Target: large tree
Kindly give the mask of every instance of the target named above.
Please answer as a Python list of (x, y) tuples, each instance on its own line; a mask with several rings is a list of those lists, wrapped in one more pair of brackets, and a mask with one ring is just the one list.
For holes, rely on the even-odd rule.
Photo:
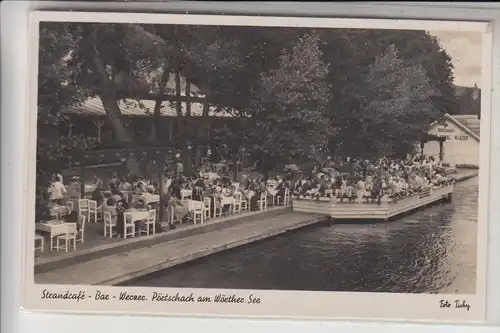
[(327, 152), (329, 136), (334, 135), (334, 130), (325, 114), (331, 88), (325, 80), (328, 72), (328, 65), (323, 60), (322, 54), (319, 48), (319, 37), (315, 35), (305, 35), (298, 38), (291, 51), (284, 49), (279, 58), (278, 67), (262, 74), (260, 80), (260, 88), (256, 93), (248, 112), (252, 118), (246, 134), (256, 146), (264, 157), (286, 161), (321, 161)]
[(354, 95), (360, 106), (351, 110), (357, 122), (356, 127), (340, 133), (342, 139), (341, 152), (352, 154), (358, 154), (362, 157), (373, 157), (394, 154), (404, 155), (412, 150), (415, 142), (423, 138), (429, 127), (431, 122), (439, 117), (439, 113), (434, 107), (432, 98), (436, 95), (436, 91), (430, 82), (423, 67), (419, 64), (406, 64), (399, 56), (395, 46), (391, 45), (380, 55), (375, 58), (374, 62), (370, 65), (364, 81), (359, 86)]
[[(52, 35), (44, 42), (60, 49), (59, 53), (50, 55), (55, 62), (62, 61), (65, 65), (56, 70), (63, 72), (65, 90), (75, 94), (70, 103), (77, 103), (90, 96), (100, 97), (114, 129), (115, 135), (120, 141), (128, 142), (133, 140), (123, 123), (117, 101), (125, 97), (142, 98), (146, 96), (153, 97), (157, 102), (154, 111), (155, 125), (151, 132), (153, 139), (158, 129), (160, 108), (166, 99), (163, 93), (167, 81), (174, 75), (176, 83), (173, 93), (178, 97), (173, 101), (179, 116), (183, 118), (179, 84), (181, 75), (186, 78), (188, 90), (191, 82), (208, 98), (203, 112), (207, 117), (210, 104), (224, 111), (231, 110), (236, 117), (246, 118), (264, 105), (284, 103), (270, 100), (265, 94), (269, 82), (278, 82), (276, 72), (283, 62), (281, 54), (283, 49), (291, 50), (299, 37), (315, 35), (323, 62), (330, 64), (324, 80), (331, 88), (328, 95), (329, 107), (322, 106), (329, 119), (340, 130), (338, 135), (332, 130), (329, 135), (334, 147), (346, 139), (345, 133), (354, 132), (359, 126), (357, 115), (351, 110), (360, 110), (368, 104), (360, 89), (368, 75), (368, 66), (391, 45), (395, 45), (399, 52), (398, 56), (402, 63), (409, 66), (420, 65), (436, 93), (431, 96), (433, 110), (443, 113), (453, 108), (454, 98), (452, 68), (450, 60), (435, 38), (421, 31), (279, 28), (249, 27), (163, 26), (123, 24), (64, 24), (44, 23), (42, 35)], [(246, 132), (238, 131), (230, 142), (248, 142)], [(190, 128), (180, 128), (186, 135), (194, 133)], [(281, 108), (267, 109), (277, 113), (279, 119)]]
[(84, 87), (70, 84), (71, 78), (71, 73), (65, 61), (70, 50), (76, 48), (76, 41), (73, 35), (66, 30), (65, 23), (54, 23), (50, 26), (42, 24), (40, 28), (39, 49), (38, 78), (37, 143), (36, 211), (36, 221), (43, 220), (49, 218), (47, 209), (48, 197), (47, 190), (54, 174), (60, 172), (75, 150), (84, 151), (96, 143), (91, 139), (82, 135), (72, 135), (61, 137), (59, 131), (60, 124), (69, 120), (60, 112), (62, 108), (82, 102), (88, 94)]
[(96, 96), (100, 98), (118, 141), (123, 142), (129, 142), (133, 140), (123, 121), (118, 102), (121, 99), (135, 95), (139, 90), (149, 92), (151, 85), (149, 74), (162, 66), (168, 47), (161, 38), (134, 24), (101, 24), (87, 23), (77, 24), (71, 23), (58, 31), (64, 31), (72, 36), (75, 42), (73, 47), (67, 50), (66, 65), (71, 72), (71, 80), (68, 84), (78, 87), (82, 87), (86, 92), (86, 97)]
[(456, 108), (456, 100), (454, 89), (451, 59), (441, 47), (435, 37), (424, 31), (392, 30), (330, 29), (319, 30), (322, 40), (321, 46), (326, 59), (331, 65), (327, 80), (332, 86), (332, 91), (329, 109), (330, 115), (337, 127), (341, 129), (339, 137), (333, 137), (331, 141), (332, 149), (342, 144), (345, 149), (341, 150), (335, 149), (337, 154), (351, 155), (354, 151), (346, 148), (355, 139), (345, 142), (346, 138), (360, 127), (360, 122), (357, 115), (353, 110), (359, 110), (366, 105), (362, 96), (367, 94), (368, 90), (360, 91), (359, 87), (364, 86), (366, 78), (369, 74), (369, 67), (377, 57), (393, 44), (398, 50), (398, 57), (403, 64), (409, 67), (416, 65), (420, 65), (435, 91), (431, 98), (434, 113), (437, 117)]

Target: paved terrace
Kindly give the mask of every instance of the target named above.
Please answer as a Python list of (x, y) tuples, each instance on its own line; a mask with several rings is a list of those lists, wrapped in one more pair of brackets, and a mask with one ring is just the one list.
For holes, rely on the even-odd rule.
[(114, 254), (130, 251), (144, 247), (148, 247), (185, 237), (204, 233), (251, 221), (257, 218), (271, 217), (283, 213), (285, 207), (279, 206), (277, 207), (271, 207), (265, 211), (249, 211), (225, 217), (207, 220), (202, 224), (193, 225), (192, 223), (175, 224), (176, 229), (169, 230), (167, 223), (162, 223), (162, 231), (157, 230), (157, 234), (148, 236), (143, 235), (125, 239), (109, 238), (104, 238), (103, 222), (93, 223), (87, 223), (85, 227), (85, 236), (84, 243), (78, 243), (75, 251), (70, 249), (69, 252), (61, 251), (49, 251), (48, 239), (46, 242), (44, 252), (35, 251), (35, 272), (40, 273), (74, 264), (92, 260)]
[[(187, 227), (164, 234), (166, 238), (158, 236), (148, 245), (142, 242), (135, 241), (136, 247), (124, 245), (109, 247), (113, 251), (103, 256), (103, 250), (98, 251), (98, 255), (93, 257), (73, 256), (73, 261), (69, 257), (62, 261), (48, 262), (38, 267), (35, 276), (36, 283), (48, 284), (93, 285), (115, 285), (135, 278), (212, 254), (247, 244), (320, 222), (325, 221), (325, 215), (295, 213), (281, 207), (262, 212), (225, 220), (227, 225), (222, 221), (212, 223), (212, 228), (201, 229), (203, 225)], [(185, 234), (191, 229), (191, 235)], [(207, 227), (211, 224), (206, 222)]]

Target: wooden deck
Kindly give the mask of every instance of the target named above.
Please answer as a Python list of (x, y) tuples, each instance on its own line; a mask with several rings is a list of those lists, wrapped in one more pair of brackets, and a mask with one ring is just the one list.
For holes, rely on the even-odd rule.
[(345, 219), (360, 220), (364, 219), (383, 220), (387, 220), (423, 207), (438, 201), (448, 198), (453, 193), (453, 185), (435, 189), (431, 189), (424, 191), (420, 194), (405, 198), (396, 202), (369, 203), (356, 201), (352, 202), (346, 201), (338, 203), (336, 199), (324, 198), (302, 198), (292, 200), (293, 212), (310, 213), (314, 212), (330, 216), (335, 219)]
[(325, 220), (325, 215), (317, 214), (304, 214), (285, 211), (281, 214), (275, 214), (266, 218), (262, 216), (257, 216), (251, 221), (226, 228), (187, 237), (152, 246), (114, 254), (81, 263), (76, 263), (60, 268), (35, 274), (35, 282), (41, 284), (94, 285), (115, 285), (157, 271), (213, 254), (281, 234), (291, 230), (302, 228)]

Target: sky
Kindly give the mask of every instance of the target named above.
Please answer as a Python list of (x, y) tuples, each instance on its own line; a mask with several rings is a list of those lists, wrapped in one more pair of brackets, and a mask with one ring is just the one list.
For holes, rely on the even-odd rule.
[(482, 39), (482, 34), (479, 32), (442, 31), (441, 31), (429, 31), (430, 34), (436, 36), (439, 40), (441, 45), (452, 59), (454, 67), (455, 84), (459, 86), (473, 87), (475, 83), (479, 88), (481, 85)]

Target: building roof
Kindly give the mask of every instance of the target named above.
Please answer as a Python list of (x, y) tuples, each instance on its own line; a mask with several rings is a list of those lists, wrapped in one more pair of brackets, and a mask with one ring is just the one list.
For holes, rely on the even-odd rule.
[(462, 124), (462, 125), (466, 127), (479, 137), (480, 135), (480, 119), (476, 116), (478, 115), (453, 115), (452, 117)]
[[(154, 111), (155, 104), (155, 100), (140, 100), (127, 99), (118, 101), (118, 105), (123, 116), (152, 116)], [(107, 116), (100, 97), (93, 97), (95, 98), (90, 98), (81, 104), (68, 107), (62, 110), (62, 114), (85, 116)], [(163, 101), (161, 109), (161, 116), (177, 117), (176, 102)], [(195, 117), (202, 116), (203, 108), (203, 104), (199, 102), (191, 102), (191, 116)], [(208, 116), (226, 118), (232, 118), (234, 116), (228, 112), (224, 111), (217, 112), (215, 107), (211, 107)], [(186, 116), (186, 102), (182, 102), (182, 115)]]
[[(480, 119), (475, 115), (455, 115), (445, 114), (444, 119), (451, 122), (471, 136), (480, 142)], [(439, 121), (436, 121), (431, 124), (431, 127), (436, 125), (440, 123)], [(469, 128), (470, 125), (473, 128)]]
[[(159, 82), (163, 73), (161, 68), (150, 71), (146, 71), (145, 69), (141, 76), (149, 89), (149, 93), (153, 94), (157, 94), (159, 87)], [(175, 77), (175, 73), (170, 73), (169, 78), (167, 82), (164, 90), (168, 93), (174, 94), (176, 89)], [(192, 83), (190, 83), (190, 96), (194, 96), (203, 97), (204, 95), (202, 91), (198, 87)], [(186, 84), (187, 80), (185, 76), (180, 75), (180, 90), (181, 96), (186, 96)]]
[(471, 89), (471, 87), (457, 86), (455, 86), (455, 94), (456, 96), (460, 96), (464, 94)]
[(455, 95), (458, 96), (462, 96), (466, 94), (471, 94), (475, 91), (479, 91), (482, 89), (480, 89), (475, 85), (474, 87), (462, 86), (455, 86)]

